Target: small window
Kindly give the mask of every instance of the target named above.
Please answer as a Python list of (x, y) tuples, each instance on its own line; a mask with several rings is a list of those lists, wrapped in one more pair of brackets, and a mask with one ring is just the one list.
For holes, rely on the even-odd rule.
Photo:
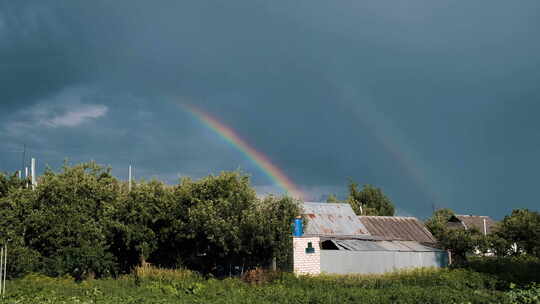
[(307, 247), (305, 250), (306, 253), (313, 253), (315, 252), (315, 248), (313, 248), (312, 243), (313, 242), (308, 242)]

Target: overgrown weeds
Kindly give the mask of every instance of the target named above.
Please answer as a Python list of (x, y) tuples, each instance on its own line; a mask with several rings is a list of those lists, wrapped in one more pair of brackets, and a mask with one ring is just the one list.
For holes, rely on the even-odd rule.
[(133, 272), (133, 276), (139, 280), (162, 281), (180, 281), (190, 278), (199, 277), (199, 274), (190, 270), (184, 269), (171, 269), (155, 267), (150, 266), (144, 267), (137, 266)]
[(277, 271), (268, 270), (258, 267), (248, 271), (244, 273), (241, 277), (242, 281), (243, 281), (252, 285), (259, 285), (275, 281), (279, 278), (282, 277), (282, 273)]
[(530, 285), (523, 289), (516, 289), (515, 286), (511, 286), (511, 290), (508, 294), (509, 300), (512, 304), (536, 304), (540, 303), (540, 284), (535, 283)]
[[(134, 274), (112, 279), (91, 280), (78, 283), (71, 279), (65, 278), (54, 279), (38, 275), (34, 275), (8, 282), (8, 295), (4, 303), (22, 304), (33, 303), (100, 303), (104, 304), (123, 303), (254, 303), (262, 304), (273, 303), (440, 303), (510, 303), (510, 296), (497, 290), (492, 276), (461, 269), (452, 270), (423, 269), (404, 271), (382, 275), (346, 275), (295, 276), (291, 273), (281, 273), (256, 269), (247, 273), (241, 278), (228, 278), (224, 279), (206, 278), (194, 272), (183, 269), (175, 270), (147, 267), (135, 269)], [(515, 299), (520, 299), (526, 295), (517, 289), (513, 291)]]
[(3, 303), (23, 304), (38, 303), (100, 303), (104, 304), (123, 303), (256, 303), (260, 304), (273, 303), (438, 303), (534, 303), (540, 289), (537, 284), (525, 289), (519, 289), (517, 285), (508, 292), (497, 290), (496, 278), (491, 275), (462, 269), (422, 269), (403, 271), (381, 275), (345, 275), (295, 276), (294, 274), (274, 272), (258, 269), (248, 272), (241, 278), (228, 278), (224, 279), (206, 278), (195, 272), (183, 269), (165, 269), (152, 267), (136, 268), (134, 273), (114, 279), (89, 280), (78, 283), (69, 277), (51, 278), (40, 275), (30, 275), (18, 280), (9, 281), (7, 286), (8, 294)]

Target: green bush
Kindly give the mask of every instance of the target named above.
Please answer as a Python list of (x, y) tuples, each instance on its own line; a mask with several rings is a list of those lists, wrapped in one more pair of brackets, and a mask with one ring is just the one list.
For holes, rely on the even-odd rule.
[(484, 289), (495, 290), (498, 281), (492, 276), (462, 269), (451, 270), (447, 269), (425, 268), (420, 269), (401, 271), (387, 274), (371, 275), (334, 275), (304, 276), (298, 277), (288, 273), (282, 274), (282, 282), (288, 286), (299, 286), (317, 289), (325, 286), (329, 286), (335, 288), (354, 288), (377, 289), (387, 288), (414, 287), (426, 288), (429, 287), (441, 287), (445, 286), (455, 290), (478, 289)]
[(540, 258), (527, 255), (519, 255), (521, 256), (501, 257), (481, 257), (471, 258), (465, 267), (480, 273), (489, 274), (497, 278), (499, 282), (499, 288), (504, 289), (509, 288), (510, 284), (516, 284), (519, 286), (523, 287), (535, 282), (540, 283)]
[(7, 277), (11, 279), (23, 276), (27, 274), (32, 273), (38, 272), (43, 269), (42, 260), (39, 252), (29, 248), (16, 245), (9, 247), (9, 251), (8, 254), (9, 258), (9, 262), (7, 265)]
[(188, 267), (207, 275), (226, 276), (240, 269), (245, 270), (268, 265), (273, 258), (281, 268), (289, 267), (292, 254), (290, 224), (300, 212), (298, 203), (287, 196), (258, 199), (247, 175), (237, 172), (223, 172), (216, 176), (212, 175), (199, 180), (183, 179), (176, 186), (170, 186), (158, 181), (133, 183), (131, 190), (122, 182), (112, 176), (110, 168), (104, 168), (93, 162), (69, 166), (65, 164), (58, 173), (48, 169), (40, 178), (35, 190), (25, 187), (26, 182), (13, 175), (9, 177), (0, 173), (0, 227), (0, 243), (7, 242), (15, 255), (9, 261), (9, 277), (19, 277), (33, 271), (53, 276), (68, 274), (78, 279), (112, 277), (129, 273), (138, 265), (150, 264), (166, 267)]
[(516, 289), (512, 288), (512, 289), (508, 294), (509, 299), (510, 303), (515, 304), (536, 304), (540, 303), (540, 284), (533, 284), (524, 289)]

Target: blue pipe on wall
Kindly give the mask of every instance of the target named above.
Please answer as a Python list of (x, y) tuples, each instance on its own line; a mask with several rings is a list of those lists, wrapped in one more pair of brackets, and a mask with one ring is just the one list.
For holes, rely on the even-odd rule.
[(303, 234), (303, 227), (302, 218), (296, 218), (294, 222), (294, 229), (293, 236), (297, 237), (301, 237)]

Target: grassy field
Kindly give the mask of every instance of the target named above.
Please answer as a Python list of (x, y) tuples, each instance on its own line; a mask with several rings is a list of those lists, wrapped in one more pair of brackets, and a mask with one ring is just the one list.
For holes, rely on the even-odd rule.
[[(74, 282), (71, 278), (50, 278), (39, 275), (31, 275), (24, 278), (8, 282), (6, 298), (1, 303), (104, 303), (221, 303), (445, 303), (516, 303), (517, 296), (511, 292), (495, 290), (499, 283), (494, 277), (467, 270), (442, 270), (426, 269), (375, 276), (337, 276), (297, 277), (288, 273), (256, 273), (248, 278), (249, 282), (236, 278), (219, 279), (205, 278), (186, 270), (163, 270), (150, 268), (138, 270), (135, 274), (115, 279), (89, 280), (79, 283)], [(532, 301), (523, 303), (540, 303)]]

